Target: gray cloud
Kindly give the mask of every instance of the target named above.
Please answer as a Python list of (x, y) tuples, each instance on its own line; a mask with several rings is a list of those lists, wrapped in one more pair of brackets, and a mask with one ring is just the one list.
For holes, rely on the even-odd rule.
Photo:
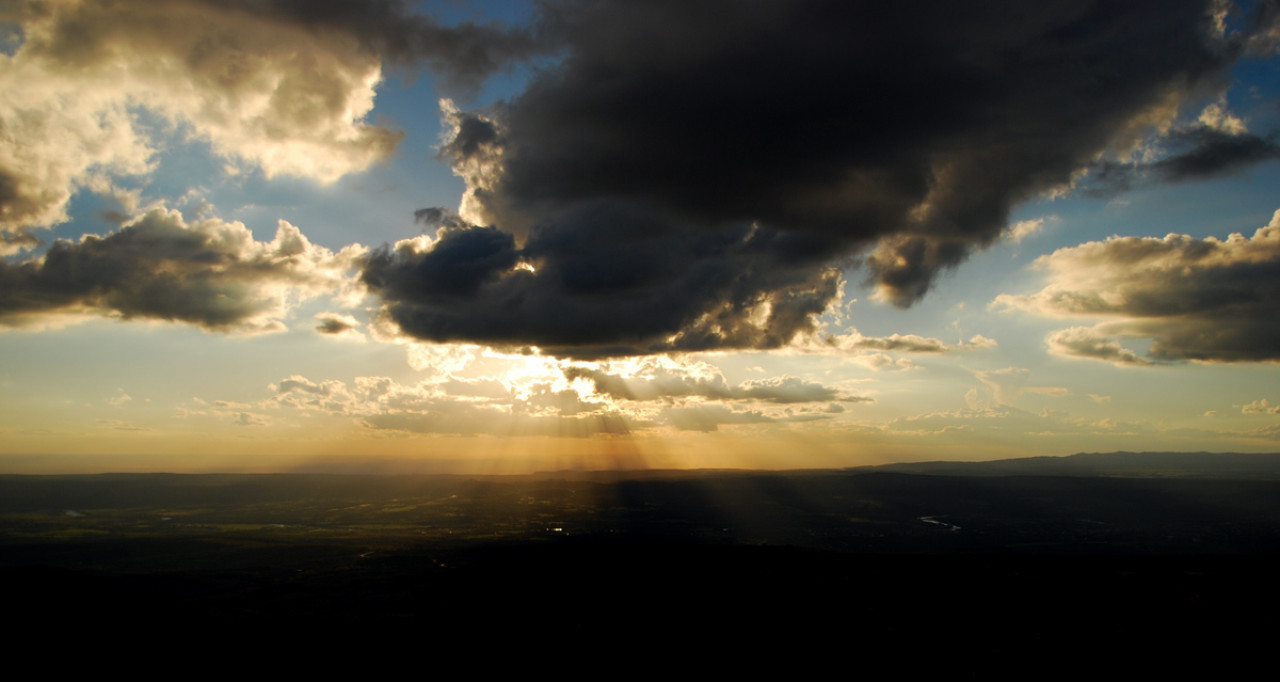
[(813, 382), (807, 382), (796, 377), (779, 377), (774, 379), (748, 381), (740, 386), (740, 391), (745, 398), (781, 404), (827, 401), (839, 398), (839, 391)]
[(35, 198), (27, 196), (23, 189), (19, 175), (0, 167), (0, 256), (7, 256), (32, 249), (39, 245), (40, 240), (29, 232), (21, 222), (24, 217), (38, 212), (38, 202)]
[[(423, 62), (454, 87), (474, 87), (485, 78), (519, 60), (545, 53), (553, 46), (536, 29), (464, 22), (446, 27), (427, 15), (417, 13), (403, 0), (79, 0), (75, 2), (17, 0), (0, 13), (0, 19), (20, 24), (41, 21), (40, 50), (63, 64), (81, 65), (111, 57), (121, 41), (141, 39), (158, 44), (181, 40), (180, 35), (203, 32), (207, 40), (186, 55), (191, 66), (220, 66), (217, 76), (224, 82), (251, 74), (219, 59), (218, 50), (237, 44), (236, 32), (190, 25), (187, 19), (200, 18), (217, 25), (225, 16), (243, 26), (256, 23), (275, 27), (285, 43), (289, 32), (300, 30), (320, 40), (354, 45), (359, 52), (390, 62), (414, 68)], [(165, 32), (159, 35), (149, 33), (157, 28)]]
[(1107, 196), (1153, 182), (1175, 182), (1192, 181), (1237, 173), (1262, 162), (1280, 159), (1280, 148), (1273, 136), (1263, 137), (1243, 131), (1231, 132), (1200, 126), (1173, 133), (1168, 139), (1173, 150), (1158, 160), (1142, 163), (1104, 162), (1095, 167), (1082, 190), (1087, 194), (1095, 196)]
[(182, 321), (211, 330), (252, 333), (283, 329), (280, 317), (286, 313), (285, 292), (303, 298), (336, 291), (349, 284), (349, 271), (362, 248), (350, 246), (337, 254), (310, 243), (297, 228), (281, 220), (273, 242), (256, 242), (245, 225), (209, 219), (188, 225), (177, 212), (155, 210), (107, 236), (86, 235), (77, 242), (57, 240), (43, 257), (16, 263), (0, 260), (0, 325), (21, 326), (54, 314), (84, 314)]
[(745, 224), (710, 231), (659, 220), (651, 214), (613, 201), (565, 211), (556, 221), (538, 224), (521, 249), (512, 235), (495, 227), (443, 228), (425, 252), (411, 241), (372, 253), (366, 261), (361, 279), (386, 305), (386, 313), (409, 335), (438, 342), (467, 341), (509, 346), (534, 345), (553, 355), (592, 357), (728, 347), (777, 348), (802, 331), (814, 331), (814, 320), (838, 294), (839, 273), (822, 266), (825, 256), (823, 237), (791, 234)]
[(4, 231), (0, 231), (0, 256), (5, 256), (14, 254), (33, 249), (40, 244), (40, 240), (29, 231), (22, 229), (17, 229), (12, 232)]
[[(1225, 240), (1171, 234), (1163, 238), (1118, 237), (1059, 250), (1036, 260), (1037, 266), (1046, 272), (1048, 283), (1042, 291), (1026, 296), (1000, 295), (992, 306), (1028, 311), (1040, 315), (1102, 318), (1108, 320), (1093, 327), (1074, 327), (1050, 336), (1050, 350), (1061, 354), (1105, 360), (1119, 364), (1149, 364), (1153, 361), (1198, 361), (1239, 362), (1280, 360), (1280, 321), (1276, 314), (1276, 302), (1280, 300), (1280, 212), (1250, 237), (1235, 233)], [(1119, 344), (1121, 338), (1150, 339), (1146, 359)]]
[(1273, 138), (1264, 138), (1248, 133), (1233, 134), (1202, 127), (1183, 132), (1176, 137), (1176, 141), (1186, 143), (1191, 148), (1154, 163), (1152, 167), (1164, 180), (1177, 181), (1205, 178), (1235, 172), (1257, 163), (1280, 158), (1280, 147)]
[(582, 438), (625, 435), (630, 433), (630, 427), (622, 416), (610, 414), (592, 414), (584, 416), (550, 416), (510, 415), (493, 408), (456, 402), (439, 401), (419, 406), (422, 411), (408, 411), (376, 414), (365, 417), (361, 420), (367, 427), (428, 434), (474, 435), (490, 432), (497, 425), (504, 425), (506, 437), (527, 436)]
[(359, 321), (349, 315), (337, 313), (321, 313), (315, 316), (321, 323), (316, 326), (316, 331), (328, 335), (342, 335), (354, 332), (360, 325)]
[(1073, 327), (1055, 332), (1048, 337), (1047, 342), (1051, 352), (1060, 355), (1092, 359), (1110, 362), (1119, 366), (1142, 366), (1152, 364), (1150, 360), (1143, 358), (1134, 351), (1125, 347), (1115, 338), (1102, 330), (1088, 327)]
[(778, 404), (825, 402), (833, 400), (866, 400), (858, 397), (843, 397), (838, 390), (816, 383), (789, 376), (749, 381), (732, 387), (720, 376), (697, 376), (658, 369), (643, 377), (625, 377), (602, 370), (568, 365), (563, 371), (568, 380), (583, 378), (592, 381), (597, 393), (627, 400), (645, 401), (687, 397), (698, 397), (711, 400), (754, 400)]
[(996, 346), (996, 342), (981, 335), (974, 335), (968, 343), (962, 342), (955, 345), (950, 345), (940, 339), (912, 334), (895, 334), (885, 337), (868, 337), (854, 330), (847, 334), (827, 339), (828, 344), (843, 350), (872, 350), (923, 353), (940, 353), (958, 350), (966, 350), (988, 348)]
[(675, 407), (664, 409), (662, 414), (668, 424), (679, 430), (705, 432), (717, 432), (721, 425), (753, 424), (768, 423), (775, 420), (758, 411), (735, 411), (720, 405), (696, 405), (684, 407)]
[[(459, 210), (466, 222), (512, 235), (508, 244), (483, 231), (452, 236), (503, 260), (480, 260), (469, 287), (450, 292), (413, 284), (428, 279), (429, 255), (386, 251), (371, 259), (364, 275), (405, 332), (423, 339), (538, 345), (566, 355), (592, 356), (688, 349), (776, 347), (812, 327), (812, 318), (835, 298), (837, 280), (827, 272), (861, 261), (880, 299), (905, 307), (926, 294), (941, 273), (1002, 236), (1016, 203), (1067, 185), (1102, 154), (1128, 152), (1152, 130), (1166, 128), (1183, 102), (1212, 90), (1252, 33), (1216, 36), (1209, 19), (1212, 0), (1134, 2), (864, 4), (836, 2), (552, 3), (551, 33), (563, 40), (563, 61), (543, 71), (522, 94), (506, 103), (471, 113), (444, 106), (455, 133), (440, 151), (468, 185)], [(1218, 161), (1171, 163), (1166, 175), (1208, 173), (1233, 165), (1240, 152), (1221, 151)]]
[(387, 61), (411, 68), (422, 62), (444, 78), (446, 87), (471, 91), (485, 78), (517, 61), (546, 53), (554, 47), (537, 27), (527, 28), (465, 22), (450, 26), (442, 25), (430, 16), (413, 12), (409, 3), (399, 0), (198, 0), (201, 4), (234, 10), (255, 17), (269, 18), (339, 39), (355, 39), (368, 51)]

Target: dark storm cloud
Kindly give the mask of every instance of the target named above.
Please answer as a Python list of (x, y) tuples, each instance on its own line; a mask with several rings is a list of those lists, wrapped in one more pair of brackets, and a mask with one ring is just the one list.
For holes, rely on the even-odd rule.
[(0, 260), (0, 325), (17, 326), (35, 323), (48, 314), (71, 313), (180, 321), (218, 331), (261, 332), (284, 328), (278, 318), (285, 312), (284, 293), (305, 297), (341, 288), (356, 251), (336, 254), (311, 244), (296, 227), (282, 221), (273, 242), (256, 242), (244, 225), (211, 219), (187, 226), (178, 213), (156, 210), (108, 236), (85, 235), (80, 241), (57, 240), (43, 257), (16, 263)]
[(563, 41), (562, 61), (540, 73), (520, 96), (479, 113), (444, 109), (455, 135), (440, 150), (468, 184), (460, 212), (467, 221), (511, 233), (516, 242), (500, 249), (533, 268), (502, 271), (494, 260), (476, 264), (486, 274), (452, 299), (436, 287), (414, 288), (428, 257), (385, 253), (371, 260), (365, 277), (407, 333), (424, 339), (541, 345), (567, 354), (594, 355), (718, 348), (770, 348), (786, 343), (836, 298), (836, 280), (827, 270), (861, 261), (880, 298), (904, 307), (933, 287), (939, 274), (1001, 237), (1013, 205), (1064, 185), (1104, 153), (1125, 154), (1156, 127), (1167, 124), (1182, 102), (1219, 88), (1226, 67), (1244, 50), (1247, 34), (1214, 35), (1211, 0), (928, 3), (726, 2), (551, 2), (547, 32)]
[(365, 283), (389, 301), (413, 297), (428, 302), (441, 300), (452, 301), (474, 298), (484, 284), (495, 281), (511, 273), (519, 258), (511, 235), (492, 227), (476, 229), (439, 229), (437, 239), (429, 251), (417, 253), (404, 249), (391, 250), (383, 249), (372, 254), (367, 261), (362, 276)]
[[(1129, 365), (1149, 364), (1153, 361), (1195, 361), (1222, 362), (1280, 361), (1280, 320), (1277, 316), (1277, 303), (1280, 299), (1280, 210), (1268, 225), (1257, 229), (1251, 238), (1236, 233), (1224, 240), (1170, 234), (1163, 238), (1118, 237), (1060, 250), (1037, 259), (1037, 266), (1047, 272), (1048, 285), (1030, 296), (998, 296), (995, 305), (1046, 315), (1102, 318), (1107, 321), (1092, 327), (1073, 327), (1049, 336), (1050, 349), (1056, 353)], [(1122, 338), (1151, 340), (1146, 359), (1120, 344)]]
[(562, 68), (536, 80), (503, 117), (504, 170), (494, 190), (497, 211), (542, 211), (601, 196), (624, 197), (680, 213), (708, 225), (743, 219), (784, 229), (811, 231), (857, 247), (889, 235), (895, 239), (891, 252), (907, 265), (876, 267), (874, 276), (909, 303), (928, 287), (904, 274), (908, 267), (923, 269), (926, 278), (1000, 235), (1012, 204), (1066, 182), (1137, 116), (1166, 99), (1171, 89), (1215, 74), (1227, 55), (1207, 45), (1207, 2), (1056, 2), (1028, 7), (1022, 2), (887, 4), (828, 2), (738, 3), (588, 3), (563, 20), (571, 51)]
[(606, 202), (565, 212), (557, 221), (537, 225), (521, 249), (510, 234), (493, 227), (442, 228), (430, 250), (418, 252), (406, 244), (370, 254), (363, 269), (362, 281), (385, 301), (387, 314), (408, 334), (433, 341), (475, 341), (496, 345), (538, 345), (549, 353), (585, 357), (733, 347), (772, 348), (784, 344), (798, 332), (812, 330), (812, 321), (838, 293), (837, 273), (823, 268), (822, 236), (788, 234), (744, 224), (712, 231), (655, 219), (650, 212), (631, 209), (617, 202)]

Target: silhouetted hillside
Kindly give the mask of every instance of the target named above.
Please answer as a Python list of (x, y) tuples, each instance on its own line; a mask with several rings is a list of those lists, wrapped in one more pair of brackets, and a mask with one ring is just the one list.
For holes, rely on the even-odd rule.
[(1168, 477), (1175, 476), (1226, 478), (1280, 478), (1280, 453), (1123, 452), (1107, 453), (1082, 453), (1061, 457), (1035, 457), (976, 462), (940, 461), (890, 464), (855, 469), (949, 476), (1003, 476), (1008, 475)]

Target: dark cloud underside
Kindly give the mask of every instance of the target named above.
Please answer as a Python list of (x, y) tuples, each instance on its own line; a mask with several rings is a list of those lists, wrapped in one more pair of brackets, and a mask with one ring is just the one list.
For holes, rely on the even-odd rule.
[(187, 322), (210, 330), (254, 332), (271, 331), (283, 328), (277, 317), (285, 312), (281, 294), (287, 289), (304, 296), (338, 289), (353, 257), (347, 253), (334, 254), (309, 242), (296, 227), (282, 222), (273, 242), (255, 242), (245, 226), (211, 219), (188, 226), (177, 213), (154, 211), (107, 237), (87, 235), (77, 242), (57, 240), (41, 259), (12, 264), (0, 260), (0, 326), (26, 325), (50, 313), (78, 313)]
[[(20, 0), (0, 14), (0, 19), (19, 21), (45, 15), (52, 9), (56, 14), (57, 25), (45, 50), (66, 63), (108, 57), (132, 21), (136, 28), (164, 28), (171, 32), (200, 31), (208, 27), (185, 25), (183, 19), (208, 13), (237, 15), (241, 23), (275, 22), (282, 28), (307, 30), (331, 41), (353, 42), (366, 52), (392, 63), (410, 67), (425, 63), (456, 87), (472, 88), (487, 76), (517, 61), (549, 51), (551, 44), (535, 27), (525, 28), (467, 22), (445, 26), (426, 15), (415, 12), (404, 0), (90, 0), (72, 5), (62, 2), (47, 3)], [(212, 42), (235, 41), (235, 36), (211, 36)], [(198, 62), (200, 52), (188, 56)]]
[[(868, 279), (888, 302), (907, 306), (927, 293), (939, 274), (1003, 234), (1011, 206), (1066, 183), (1100, 154), (1134, 144), (1159, 113), (1214, 84), (1241, 49), (1242, 39), (1211, 36), (1208, 0), (1126, 2), (958, 3), (737, 2), (555, 3), (550, 33), (563, 38), (565, 57), (508, 104), (482, 112), (447, 111), (456, 134), (441, 152), (469, 184), (462, 217), (487, 229), (449, 233), (436, 248), (449, 246), (468, 261), (447, 264), (429, 254), (383, 253), (370, 260), (364, 276), (405, 331), (423, 339), (537, 344), (573, 356), (734, 347), (769, 348), (785, 343), (837, 296), (831, 269), (862, 259)], [(1218, 172), (1213, 158), (1191, 168), (1169, 167), (1166, 175)], [(1243, 156), (1228, 149), (1217, 156), (1225, 169)]]
[(1175, 132), (1170, 139), (1175, 151), (1159, 160), (1145, 163), (1123, 163), (1107, 160), (1092, 167), (1090, 176), (1083, 190), (1086, 194), (1105, 197), (1151, 182), (1186, 182), (1222, 176), (1243, 171), (1259, 163), (1280, 159), (1280, 145), (1271, 137), (1264, 137), (1245, 132), (1232, 133), (1200, 127)]
[[(406, 333), (434, 341), (476, 341), (499, 345), (536, 345), (551, 353), (584, 357), (732, 347), (778, 347), (800, 331), (812, 329), (812, 321), (838, 293), (837, 273), (820, 267), (822, 260), (807, 243), (817, 239), (743, 225), (713, 231), (655, 221), (648, 212), (628, 210), (614, 202), (564, 213), (561, 222), (541, 225), (520, 249), (511, 235), (495, 228), (443, 229), (430, 252), (416, 253), (406, 249), (377, 251), (366, 261), (362, 280), (387, 303), (387, 311)], [(516, 268), (517, 263), (532, 263), (537, 270)]]
[[(1224, 240), (1170, 234), (1163, 238), (1118, 237), (1060, 250), (1037, 260), (1041, 268), (1048, 271), (1048, 286), (1031, 296), (1000, 296), (996, 304), (1040, 314), (1106, 319), (1095, 327), (1074, 327), (1051, 334), (1049, 347), (1056, 353), (1132, 365), (1149, 364), (1153, 361), (1187, 361), (1237, 362), (1280, 361), (1280, 320), (1277, 316), (1277, 304), (1280, 300), (1280, 210), (1268, 225), (1257, 229), (1250, 238), (1237, 233)], [(1119, 343), (1122, 338), (1150, 340), (1145, 358)]]

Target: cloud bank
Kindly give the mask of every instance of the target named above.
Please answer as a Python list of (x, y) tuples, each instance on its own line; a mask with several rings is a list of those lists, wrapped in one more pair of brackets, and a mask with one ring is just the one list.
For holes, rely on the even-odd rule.
[(496, 428), (510, 434), (574, 437), (613, 436), (662, 427), (696, 431), (717, 431), (721, 425), (800, 422), (829, 419), (844, 410), (840, 403), (868, 401), (865, 397), (845, 395), (835, 388), (788, 375), (730, 385), (719, 371), (706, 363), (660, 357), (583, 363), (544, 357), (492, 354), (480, 362), (495, 374), (480, 371), (477, 357), (457, 353), (455, 347), (437, 347), (441, 354), (455, 356), (453, 367), (415, 384), (403, 384), (387, 377), (357, 377), (352, 384), (336, 380), (315, 381), (295, 375), (268, 386), (272, 396), (257, 406), (262, 409), (290, 408), (306, 412), (352, 417), (370, 429), (457, 435), (492, 433)]
[(823, 402), (835, 400), (861, 401), (865, 398), (843, 396), (836, 389), (795, 377), (782, 377), (744, 382), (737, 386), (731, 386), (718, 374), (699, 376), (663, 368), (652, 369), (646, 376), (629, 377), (599, 369), (571, 366), (565, 368), (564, 373), (569, 380), (580, 379), (590, 380), (597, 394), (630, 401), (668, 400), (674, 398), (697, 397), (709, 400), (728, 401), (757, 401), (776, 404)]
[(33, 0), (5, 3), (0, 20), (21, 27), (22, 42), (12, 55), (0, 54), (0, 244), (7, 254), (36, 245), (30, 230), (66, 221), (66, 203), (78, 188), (109, 193), (116, 178), (149, 174), (158, 148), (157, 128), (207, 142), (228, 164), (261, 170), (266, 176), (291, 175), (328, 182), (387, 158), (402, 135), (394, 129), (366, 122), (385, 63), (428, 64), (450, 82), (475, 83), (510, 61), (537, 52), (539, 43), (531, 33), (470, 24), (445, 28), (395, 2), (200, 0)]
[[(546, 56), (524, 91), (509, 100), (471, 111), (441, 102), (448, 133), (438, 153), (467, 184), (457, 211), (428, 207), (415, 216), (437, 231), (372, 252), (360, 262), (360, 282), (382, 302), (381, 322), (416, 340), (486, 344), (582, 359), (688, 351), (780, 348), (821, 331), (816, 318), (840, 300), (844, 273), (857, 268), (881, 301), (908, 307), (926, 294), (944, 272), (1005, 235), (1029, 235), (1032, 226), (1008, 226), (1011, 207), (1028, 199), (1074, 186), (1084, 172), (1123, 186), (1142, 150), (1142, 172), (1166, 182), (1218, 175), (1277, 156), (1272, 136), (1250, 132), (1216, 100), (1236, 59), (1273, 50), (1278, 15), (1270, 7), (1225, 22), (1221, 0), (1174, 0), (957, 3), (939, 0), (905, 6), (806, 0), (791, 2), (636, 2), (547, 0), (526, 28), (439, 23), (397, 1), (50, 0), (8, 3), (0, 17), (22, 30), (12, 54), (0, 54), (0, 246), (9, 255), (38, 245), (35, 229), (65, 221), (67, 202), (78, 189), (127, 196), (121, 179), (146, 177), (166, 135), (204, 141), (230, 167), (330, 182), (387, 158), (401, 133), (367, 121), (384, 68), (431, 68), (445, 86), (463, 92), (513, 62)], [(269, 323), (269, 292), (248, 292), (250, 278), (207, 274), (212, 287), (229, 288), (218, 311), (198, 292), (187, 312), (131, 289), (126, 276), (58, 274), (59, 258), (101, 252), (120, 258), (132, 226), (110, 236), (56, 244), (43, 260), (5, 265), (7, 319), (59, 309), (182, 320), (213, 329), (245, 329)], [(1162, 343), (1154, 357), (1198, 357), (1186, 344)], [(931, 350), (906, 336), (864, 349)], [(318, 331), (355, 334), (350, 320), (328, 317)], [(200, 267), (180, 259), (179, 279), (189, 284)], [(1192, 124), (1179, 119), (1191, 105), (1203, 109)]]
[[(1266, 226), (1257, 229), (1250, 238), (1236, 232), (1224, 240), (1170, 234), (1162, 238), (1118, 237), (1059, 250), (1037, 259), (1036, 266), (1046, 273), (1047, 286), (1032, 295), (1001, 295), (992, 306), (1057, 317), (1092, 317), (1107, 320), (1092, 327), (1075, 327), (1054, 333), (1049, 340), (1051, 351), (1063, 355), (1104, 360), (1120, 365), (1139, 365), (1175, 361), (1239, 362), (1280, 360), (1280, 320), (1276, 316), (1280, 292), (1280, 210)], [(1151, 342), (1145, 357), (1122, 345), (1121, 339), (1147, 339)]]
[(32, 326), (53, 315), (85, 315), (181, 321), (214, 331), (257, 333), (284, 330), (283, 317), (298, 300), (325, 294), (338, 294), (352, 285), (350, 270), (364, 249), (356, 244), (336, 253), (311, 243), (297, 227), (280, 220), (274, 240), (260, 243), (242, 223), (209, 219), (187, 224), (178, 212), (156, 209), (107, 236), (86, 235), (77, 242), (58, 240), (43, 257), (12, 264), (0, 259), (0, 326)]

